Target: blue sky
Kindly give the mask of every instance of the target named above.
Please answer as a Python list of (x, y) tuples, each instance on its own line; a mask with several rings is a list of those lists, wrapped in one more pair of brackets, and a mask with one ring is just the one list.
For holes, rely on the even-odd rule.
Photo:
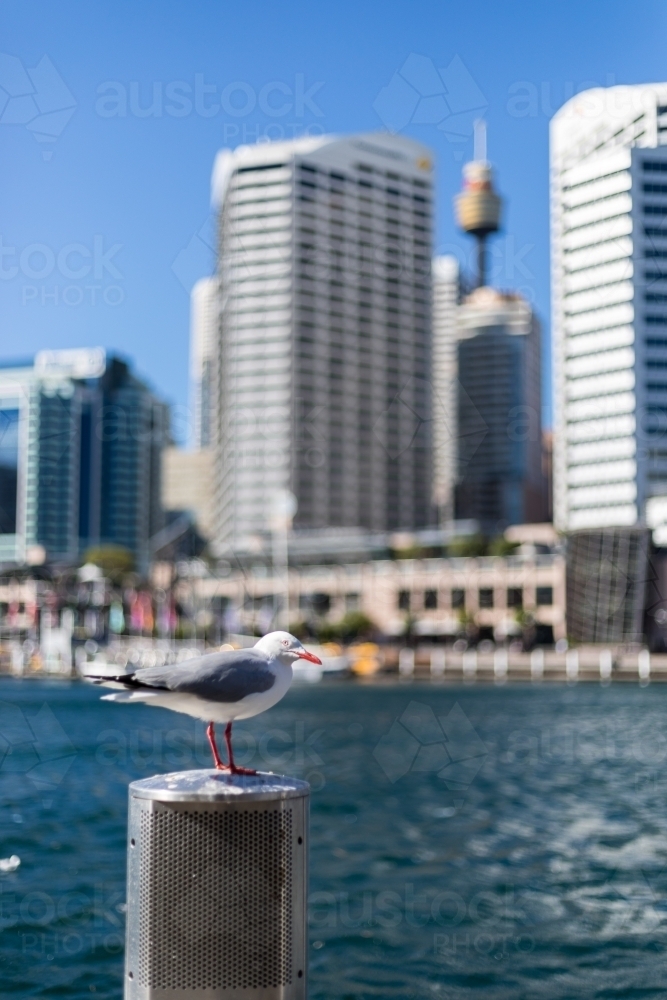
[[(182, 437), (186, 423), (189, 285), (213, 267), (209, 182), (214, 155), (221, 146), (295, 134), (373, 130), (390, 124), (430, 145), (436, 154), (438, 196), (436, 250), (470, 254), (453, 221), (452, 197), (459, 188), (461, 164), (473, 154), (468, 134), (473, 118), (482, 112), (488, 121), (488, 148), (505, 201), (504, 231), (494, 248), (495, 281), (502, 287), (518, 288), (533, 301), (544, 323), (546, 355), (549, 320), (548, 190), (548, 118), (569, 95), (588, 86), (663, 80), (667, 77), (664, 40), (667, 4), (650, 0), (531, 3), (370, 2), (302, 3), (143, 0), (139, 3), (4, 0), (0, 9), (0, 311), (0, 357), (24, 356), (37, 350), (100, 344), (132, 356), (141, 372), (175, 405), (175, 432)], [(429, 66), (445, 72), (450, 110), (440, 111)], [(414, 88), (432, 99), (412, 109)], [(548, 395), (549, 364), (545, 356), (545, 399)], [(386, 101), (377, 100), (394, 79)]]

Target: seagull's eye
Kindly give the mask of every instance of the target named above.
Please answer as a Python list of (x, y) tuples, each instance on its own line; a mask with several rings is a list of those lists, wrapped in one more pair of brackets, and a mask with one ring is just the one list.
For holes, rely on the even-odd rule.
[(282, 640), (282, 644), (286, 646), (290, 645), (289, 644), (289, 641), (285, 639), (286, 640)]

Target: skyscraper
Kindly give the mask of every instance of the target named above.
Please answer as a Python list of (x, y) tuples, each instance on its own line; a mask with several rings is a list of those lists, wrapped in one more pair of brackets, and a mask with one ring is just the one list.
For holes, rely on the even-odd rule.
[(454, 492), (457, 475), (457, 403), (458, 346), (457, 317), (462, 282), (458, 260), (453, 256), (440, 256), (433, 259), (432, 276), (433, 314), (432, 318), (433, 334), (433, 488), (434, 505), (441, 525), (454, 519)]
[(643, 522), (655, 498), (667, 494), (667, 84), (592, 89), (576, 96), (561, 108), (551, 122), (551, 191), (553, 334), (555, 396), (554, 479), (554, 517), (559, 528), (571, 530), (631, 526)]
[(508, 525), (544, 521), (546, 516), (546, 486), (542, 461), (540, 370), (540, 325), (528, 302), (519, 295), (483, 287), (476, 289), (464, 299), (457, 312), (458, 362), (457, 453), (456, 517), (462, 519), (475, 519), (486, 535), (498, 535)]
[(205, 277), (196, 282), (191, 293), (190, 328), (190, 400), (191, 444), (195, 450), (209, 447), (212, 443), (213, 401), (214, 387), (213, 380), (215, 351), (218, 327), (218, 283), (215, 277)]
[(432, 166), (430, 150), (397, 134), (371, 134), (344, 138), (320, 137), (242, 147), (218, 154), (213, 175), (213, 199), (219, 210), (219, 333), (216, 362), (216, 495), (218, 543), (235, 546), (268, 527), (273, 503), (281, 490), (290, 489), (298, 500), (295, 528), (356, 527), (379, 530), (425, 526), (431, 518), (431, 422), (430, 418)]
[(73, 562), (91, 545), (110, 543), (132, 551), (140, 569), (145, 567), (149, 556), (149, 538), (163, 525), (160, 498), (160, 461), (168, 429), (168, 409), (130, 370), (128, 364), (99, 348), (64, 351), (42, 351), (33, 361), (0, 369), (0, 562), (22, 563), (32, 547), (41, 546), (51, 560)]

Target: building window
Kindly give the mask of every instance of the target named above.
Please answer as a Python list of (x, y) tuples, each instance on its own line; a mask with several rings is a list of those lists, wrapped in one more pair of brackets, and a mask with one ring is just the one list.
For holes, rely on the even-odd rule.
[(549, 586), (538, 586), (536, 589), (536, 603), (538, 606), (553, 605), (553, 588)]
[(437, 590), (433, 589), (429, 589), (424, 592), (424, 608), (427, 610), (434, 610), (438, 608)]
[(494, 608), (494, 594), (492, 588), (480, 588), (478, 594), (478, 601), (480, 609), (490, 608)]
[(399, 610), (408, 611), (410, 610), (410, 591), (406, 590), (400, 590), (398, 596), (398, 606)]
[(0, 534), (15, 534), (17, 527), (17, 497), (18, 475), (19, 439), (19, 408), (10, 404), (0, 410)]
[(523, 590), (519, 587), (511, 587), (507, 589), (507, 608), (521, 608), (523, 605)]
[(314, 593), (312, 594), (301, 594), (299, 597), (299, 606), (300, 610), (312, 611), (317, 615), (323, 615), (329, 612), (331, 604), (331, 600), (330, 595), (322, 593)]
[(451, 594), (451, 603), (452, 609), (465, 609), (465, 589), (453, 588)]
[(345, 609), (347, 612), (359, 610), (360, 602), (358, 593), (349, 593), (345, 595)]

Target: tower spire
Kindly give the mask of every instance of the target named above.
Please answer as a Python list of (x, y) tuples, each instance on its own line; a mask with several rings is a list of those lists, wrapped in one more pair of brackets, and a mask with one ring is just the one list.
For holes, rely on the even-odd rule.
[(486, 122), (482, 119), (476, 119), (474, 123), (474, 152), (473, 157), (475, 161), (486, 162)]

